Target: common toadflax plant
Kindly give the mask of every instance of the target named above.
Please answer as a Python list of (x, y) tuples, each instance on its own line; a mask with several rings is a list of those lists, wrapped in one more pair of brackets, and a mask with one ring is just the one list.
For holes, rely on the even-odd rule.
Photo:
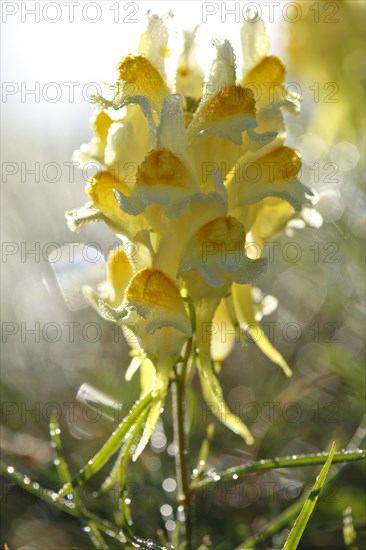
[[(213, 62), (203, 69), (196, 58), (195, 32), (177, 33), (171, 16), (161, 17), (150, 13), (137, 49), (107, 54), (117, 65), (100, 94), (94, 97), (93, 137), (73, 155), (84, 168), (97, 167), (86, 187), (87, 203), (65, 214), (70, 230), (77, 232), (91, 222), (95, 242), (109, 234), (112, 253), (91, 268), (62, 254), (54, 273), (70, 311), (91, 307), (87, 315), (100, 316), (125, 336), (131, 350), (104, 339), (96, 354), (120, 355), (117, 373), (106, 357), (89, 365), (82, 346), (60, 347), (53, 366), (62, 370), (60, 381), (85, 360), (89, 367), (71, 378), (83, 382), (74, 401), (31, 403), (32, 392), (13, 385), (23, 371), (24, 353), (7, 354), (21, 360), (13, 379), (5, 379), (12, 400), (3, 404), (8, 427), (4, 436), (4, 461), (0, 465), (8, 505), (4, 518), (18, 517), (4, 532), (5, 548), (71, 548), (169, 550), (234, 550), (272, 548), (340, 548), (342, 529), (345, 548), (356, 548), (364, 524), (357, 491), (361, 470), (357, 464), (348, 479), (341, 468), (366, 457), (366, 449), (359, 448), (364, 440), (362, 374), (358, 360), (361, 340), (343, 303), (361, 312), (361, 294), (353, 280), (346, 287), (348, 301), (325, 305), (327, 274), (333, 287), (344, 271), (331, 252), (315, 278), (306, 267), (302, 278), (283, 272), (267, 258), (266, 245), (308, 224), (318, 229), (321, 224), (313, 192), (301, 183), (302, 158), (287, 139), (285, 121), (300, 110), (300, 101), (285, 83), (285, 65), (270, 51), (264, 23), (258, 18), (245, 21), (240, 30), (242, 50), (234, 52), (229, 40), (214, 40), (211, 49)], [(301, 320), (324, 319), (328, 310), (341, 322), (339, 343), (327, 330), (293, 349), (299, 369), (290, 384), (291, 368), (260, 327), (261, 318), (275, 309), (277, 300), (259, 291), (260, 277), (267, 271), (266, 280), (279, 282), (288, 301), (286, 314), (298, 315), (298, 306), (305, 308)], [(329, 27), (331, 10), (350, 3), (343, 0), (302, 7), (309, 35), (319, 35), (320, 14)], [(344, 50), (343, 76), (357, 87), (360, 44), (354, 31), (355, 45)], [(268, 376), (243, 348), (249, 342), (255, 342), (274, 376)], [(319, 134), (306, 131), (304, 145), (309, 153), (308, 140), (321, 160), (328, 157)], [(222, 385), (228, 377), (229, 355), (237, 343), (230, 366), (240, 386), (232, 387), (226, 404)], [(326, 74), (327, 57), (311, 61), (320, 74)], [(42, 431), (48, 417), (51, 449), (45, 448)], [(309, 289), (313, 280), (314, 293), (300, 297), (294, 308), (293, 293)], [(48, 347), (41, 346), (37, 356), (48, 369)], [(344, 189), (346, 199), (356, 186), (351, 173)], [(34, 419), (31, 435), (26, 435), (24, 425), (29, 413)], [(308, 533), (303, 534), (319, 498), (320, 505)], [(246, 426), (243, 411), (256, 408), (255, 416)], [(342, 141), (329, 151), (331, 160), (336, 151), (353, 144)], [(320, 466), (316, 480), (313, 470), (295, 472), (306, 466)], [(338, 121), (341, 110), (335, 105), (328, 110)], [(315, 109), (308, 103), (310, 130)], [(336, 230), (351, 229), (344, 218)], [(221, 429), (211, 449), (216, 424)], [(297, 47), (304, 45), (296, 26)], [(111, 396), (102, 393), (116, 383)], [(95, 26), (87, 33), (95, 42)], [(80, 285), (87, 302), (80, 302)], [(46, 269), (42, 279), (49, 291)], [(351, 252), (360, 246), (350, 240)], [(257, 401), (243, 402), (248, 394)], [(335, 417), (339, 406), (342, 422)], [(103, 416), (101, 428), (94, 425)]]
[(260, 349), (290, 377), (291, 372), (283, 357), (275, 350), (258, 325), (258, 319), (269, 304), (256, 300), (252, 285), (267, 268), (267, 260), (261, 255), (265, 243), (278, 235), (295, 219), (311, 222), (312, 192), (300, 182), (301, 156), (287, 142), (282, 110), (299, 111), (299, 101), (285, 88), (285, 68), (280, 59), (269, 53), (269, 42), (263, 21), (244, 22), (241, 31), (243, 75), (237, 74), (236, 57), (229, 40), (212, 42), (217, 54), (205, 78), (193, 57), (194, 37), (187, 32), (183, 51), (178, 60), (173, 85), (166, 77), (165, 63), (169, 52), (169, 34), (162, 18), (150, 14), (147, 29), (140, 38), (138, 53), (129, 53), (120, 60), (109, 95), (95, 97), (96, 114), (93, 119), (94, 138), (75, 153), (81, 162), (96, 161), (100, 169), (85, 187), (89, 201), (83, 206), (66, 214), (70, 229), (77, 232), (88, 222), (103, 222), (120, 238), (121, 244), (108, 256), (106, 284), (97, 290), (84, 286), (85, 297), (102, 317), (121, 326), (126, 333), (133, 333), (132, 360), (126, 372), (128, 381), (138, 368), (141, 372), (142, 399), (150, 392), (151, 400), (141, 414), (146, 415), (140, 425), (142, 434), (134, 452), (134, 459), (138, 458), (146, 445), (162, 412), (171, 379), (184, 370), (184, 383), (188, 385), (197, 368), (204, 398), (221, 421), (251, 445), (253, 438), (248, 428), (226, 406), (217, 374), (221, 364), (231, 351), (236, 337), (222, 335), (212, 327), (224, 325), (244, 341), (243, 327), (253, 334)]

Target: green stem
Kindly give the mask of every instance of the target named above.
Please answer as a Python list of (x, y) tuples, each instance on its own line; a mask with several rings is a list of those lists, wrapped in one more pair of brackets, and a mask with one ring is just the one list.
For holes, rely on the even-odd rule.
[(180, 372), (176, 371), (176, 377), (172, 388), (173, 402), (173, 414), (174, 438), (178, 449), (175, 456), (178, 491), (178, 502), (184, 507), (185, 545), (186, 550), (192, 550), (192, 523), (191, 504), (190, 481), (190, 471), (188, 463), (188, 446), (186, 428), (185, 416), (184, 412), (186, 403), (186, 394), (185, 387), (186, 375), (188, 362), (192, 351), (192, 337), (187, 343), (187, 347), (184, 360)]

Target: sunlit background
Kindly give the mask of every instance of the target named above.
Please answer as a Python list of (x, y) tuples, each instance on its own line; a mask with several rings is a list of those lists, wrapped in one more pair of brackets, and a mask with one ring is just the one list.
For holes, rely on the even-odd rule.
[[(304, 97), (301, 115), (285, 117), (289, 126), (288, 143), (302, 151), (304, 165), (301, 180), (319, 192), (318, 209), (324, 219), (323, 228), (287, 232), (272, 249), (274, 261), (257, 286), (280, 301), (277, 310), (265, 319), (265, 329), (295, 372), (290, 381), (251, 344), (244, 351), (238, 344), (220, 374), (227, 400), (234, 410), (239, 407), (257, 440), (250, 449), (240, 439), (218, 425), (207, 465), (213, 468), (227, 467), (258, 458), (324, 451), (334, 439), (339, 449), (346, 447), (361, 422), (364, 404), (364, 255), (365, 219), (364, 188), (365, 115), (364, 106), (365, 52), (365, 5), (363, 1), (297, 2), (298, 12), (279, 6), (256, 2), (226, 2), (226, 6), (238, 10), (225, 18), (221, 2), (74, 2), (74, 22), (70, 23), (71, 7), (62, 2), (39, 3), (31, 2), (2, 2), (2, 346), (2, 445), (4, 461), (52, 489), (58, 485), (48, 435), (48, 420), (55, 406), (63, 429), (64, 448), (73, 474), (85, 464), (116, 424), (88, 405), (89, 400), (131, 403), (139, 396), (139, 379), (127, 385), (123, 376), (129, 361), (129, 348), (118, 333), (81, 302), (77, 286), (86, 278), (103, 279), (103, 261), (80, 265), (80, 274), (65, 286), (74, 291), (67, 305), (58, 283), (69, 272), (67, 257), (52, 263), (47, 256), (67, 243), (82, 243), (99, 248), (105, 255), (116, 244), (114, 235), (100, 224), (90, 224), (78, 235), (68, 232), (63, 212), (83, 204), (86, 174), (71, 165), (73, 151), (91, 138), (90, 119), (93, 109), (88, 97), (102, 82), (114, 80), (118, 61), (128, 53), (136, 53), (139, 35), (146, 25), (145, 12), (172, 13), (173, 46), (181, 44), (179, 29), (191, 29), (200, 24), (197, 35), (199, 61), (206, 71), (214, 54), (212, 37), (229, 38), (237, 52), (240, 71), (240, 18), (249, 14), (247, 6), (259, 5), (271, 37), (271, 52), (284, 59), (288, 72), (287, 79)], [(294, 501), (303, 486), (314, 479), (318, 470), (301, 468), (262, 475), (241, 483), (234, 492), (218, 491), (197, 500), (194, 511), (197, 548), (206, 534), (215, 541), (213, 549), (230, 550)], [(171, 533), (176, 523), (174, 449), (169, 405), (148, 449), (130, 470), (131, 496), (136, 531), (142, 536), (155, 538), (157, 527)], [(4, 481), (2, 496), (3, 541), (11, 549), (90, 547), (77, 522)], [(365, 542), (365, 509), (361, 480), (364, 470), (358, 462), (346, 468), (329, 500), (320, 500), (319, 513), (311, 520), (302, 548), (345, 548), (342, 537), (342, 510), (351, 505), (360, 549)], [(192, 409), (191, 456), (196, 458), (207, 421), (197, 385), (190, 395)], [(102, 503), (92, 499), (97, 477), (87, 501), (91, 509), (111, 515), (113, 494)], [(287, 530), (270, 542), (270, 548), (280, 548)], [(26, 11), (39, 4), (40, 19)]]

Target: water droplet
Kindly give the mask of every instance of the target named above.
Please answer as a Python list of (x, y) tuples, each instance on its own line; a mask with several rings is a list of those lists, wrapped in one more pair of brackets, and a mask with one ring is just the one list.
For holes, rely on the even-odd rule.
[(178, 450), (178, 447), (174, 442), (168, 445), (167, 451), (170, 456), (175, 456), (177, 454)]
[(176, 490), (177, 485), (176, 481), (172, 478), (166, 478), (163, 482), (162, 487), (163, 485), (163, 489), (167, 492), (172, 492)]
[(58, 466), (60, 464), (60, 460), (57, 458), (56, 458), (53, 460), (53, 464), (56, 466)]
[(165, 528), (166, 526), (167, 531), (174, 531), (176, 527), (176, 522), (170, 519), (165, 524)]
[(238, 479), (238, 475), (237, 474), (233, 474), (232, 479), (237, 480)]
[(14, 469), (12, 466), (9, 466), (7, 469), (8, 473), (10, 473), (10, 474), (14, 473), (15, 470)]
[(172, 515), (173, 514), (173, 510), (172, 506), (168, 504), (165, 504), (160, 507), (160, 511), (162, 515), (163, 516), (168, 517)]
[(38, 490), (40, 487), (40, 485), (36, 482), (35, 481), (32, 485), (33, 489)]
[(221, 476), (217, 474), (214, 476), (214, 481), (219, 481), (221, 478)]
[(23, 480), (24, 484), (28, 485), (29, 483), (30, 485), (31, 481), (29, 477), (25, 476), (24, 476)]
[(127, 498), (124, 500), (125, 504), (129, 505), (130, 503), (131, 505), (131, 499)]
[(83, 531), (88, 533), (89, 531), (90, 533), (90, 527), (86, 526), (82, 528)]
[(297, 455), (292, 455), (292, 459), (295, 460), (298, 458)]

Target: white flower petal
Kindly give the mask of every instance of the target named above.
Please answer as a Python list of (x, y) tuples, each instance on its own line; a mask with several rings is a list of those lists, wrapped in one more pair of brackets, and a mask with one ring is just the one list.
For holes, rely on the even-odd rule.
[(149, 59), (163, 77), (165, 77), (165, 60), (169, 52), (168, 47), (168, 38), (169, 38), (167, 26), (163, 18), (156, 14), (148, 14), (148, 25), (146, 30), (141, 34), (138, 48), (139, 54), (143, 55)]
[(257, 21), (244, 20), (240, 34), (242, 47), (243, 69), (244, 74), (264, 58), (268, 54), (270, 45), (269, 38), (266, 32), (265, 25), (262, 19), (255, 20)]
[(211, 66), (207, 83), (205, 81), (202, 99), (203, 101), (207, 101), (225, 86), (231, 84), (235, 84), (236, 80), (236, 70), (235, 55), (232, 46), (228, 40), (222, 41), (218, 40), (214, 40), (213, 43), (217, 50), (216, 57)]

